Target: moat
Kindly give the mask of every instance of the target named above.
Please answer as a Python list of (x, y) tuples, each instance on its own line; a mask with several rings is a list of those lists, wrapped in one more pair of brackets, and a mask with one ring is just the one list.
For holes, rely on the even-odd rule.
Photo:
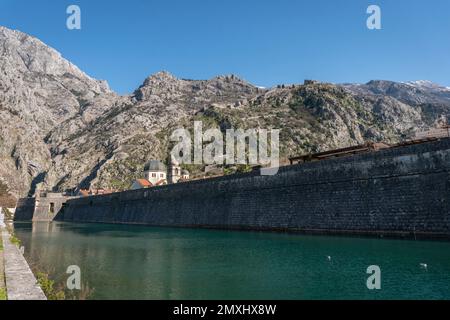
[[(78, 224), (54, 222), (42, 223), (15, 223), (15, 232), (25, 248), (25, 256), (29, 262), (47, 270), (53, 279), (65, 279), (67, 266), (76, 265), (81, 268), (83, 282), (93, 289), (90, 299), (450, 299), (450, 242), (416, 241), (358, 238), (313, 236), (286, 234), (208, 230), (162, 228), (126, 225)], [(366, 286), (368, 275), (366, 271), (369, 265), (380, 265), (382, 290), (368, 290)]]

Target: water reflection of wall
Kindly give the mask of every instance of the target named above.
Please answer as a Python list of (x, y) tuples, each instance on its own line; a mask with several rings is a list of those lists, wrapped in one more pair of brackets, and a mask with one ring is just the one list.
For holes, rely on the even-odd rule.
[(150, 296), (170, 299), (185, 290), (177, 280), (182, 272), (184, 257), (191, 253), (180, 249), (176, 239), (164, 238), (159, 240), (157, 235), (153, 241), (151, 235), (138, 233), (133, 230), (124, 230), (119, 227), (109, 226), (109, 228), (96, 227), (92, 228), (80, 225), (74, 225), (55, 222), (49, 223), (39, 222), (31, 224), (16, 224), (15, 231), (22, 240), (25, 247), (25, 255), (32, 266), (36, 266), (41, 271), (47, 272), (58, 282), (67, 278), (66, 270), (69, 265), (77, 265), (82, 267), (82, 282), (92, 287), (94, 282), (99, 287), (98, 298), (102, 297), (102, 292), (108, 292), (108, 298), (124, 298), (123, 292), (125, 285), (128, 298), (141, 299), (143, 289)]

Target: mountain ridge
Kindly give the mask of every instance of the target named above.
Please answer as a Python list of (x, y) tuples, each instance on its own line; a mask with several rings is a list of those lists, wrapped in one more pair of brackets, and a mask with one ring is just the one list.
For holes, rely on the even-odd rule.
[[(152, 158), (166, 160), (170, 146), (169, 138), (171, 131), (181, 126), (191, 128), (193, 121), (202, 120), (205, 127), (217, 126), (224, 130), (231, 127), (250, 128), (282, 129), (280, 138), (282, 157), (358, 144), (368, 140), (396, 142), (411, 136), (416, 132), (434, 126), (437, 119), (450, 111), (450, 94), (441, 86), (423, 82), (402, 83), (386, 81), (372, 81), (365, 84), (338, 84), (307, 82), (303, 84), (281, 85), (271, 88), (258, 87), (234, 75), (217, 76), (208, 80), (195, 80), (179, 79), (165, 70), (146, 77), (139, 88), (127, 95), (120, 95), (109, 89), (106, 82), (94, 79), (66, 60), (59, 53), (36, 38), (0, 27), (0, 175), (15, 196), (33, 195), (40, 188), (60, 191), (94, 187), (125, 189), (131, 184), (131, 180), (140, 177), (145, 162)], [(201, 172), (202, 166), (190, 166), (190, 170), (195, 174)]]

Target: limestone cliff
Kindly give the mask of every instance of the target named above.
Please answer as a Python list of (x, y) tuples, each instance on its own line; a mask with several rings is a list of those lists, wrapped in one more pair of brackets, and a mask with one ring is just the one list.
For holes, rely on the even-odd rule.
[[(230, 127), (281, 128), (282, 157), (303, 153), (357, 144), (368, 140), (394, 142), (411, 135), (417, 130), (433, 126), (436, 119), (450, 110), (450, 90), (427, 82), (396, 83), (379, 81), (361, 85), (350, 84), (342, 85), (311, 83), (304, 85), (282, 85), (269, 89), (259, 88), (233, 75), (221, 76), (208, 80), (193, 80), (179, 79), (167, 72), (161, 72), (147, 78), (135, 92), (126, 96), (120, 96), (111, 91), (105, 82), (93, 79), (66, 60), (56, 51), (35, 38), (20, 32), (0, 27), (0, 175), (14, 195), (21, 196), (34, 193), (37, 186), (48, 189), (65, 190), (91, 186), (122, 189), (129, 187), (131, 179), (140, 176), (144, 163), (150, 158), (166, 159), (168, 149), (168, 140), (171, 130), (183, 125), (191, 127), (194, 120), (202, 120), (207, 128), (216, 124), (225, 130)], [(202, 168), (192, 167), (193, 172)]]

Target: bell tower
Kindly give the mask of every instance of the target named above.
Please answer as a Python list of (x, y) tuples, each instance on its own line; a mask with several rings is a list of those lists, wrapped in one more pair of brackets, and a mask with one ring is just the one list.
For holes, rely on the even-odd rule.
[(169, 184), (173, 184), (178, 183), (182, 176), (182, 171), (181, 167), (177, 161), (171, 157), (171, 161), (169, 165), (168, 172), (168, 182)]

